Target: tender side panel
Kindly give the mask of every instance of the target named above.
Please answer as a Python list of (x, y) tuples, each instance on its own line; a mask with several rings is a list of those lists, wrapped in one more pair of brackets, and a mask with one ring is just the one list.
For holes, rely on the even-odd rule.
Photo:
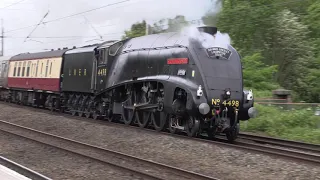
[(79, 92), (91, 93), (92, 78), (93, 68), (93, 62), (94, 56), (93, 51), (88, 51), (90, 52), (82, 52), (66, 54), (65, 57), (64, 61), (63, 76), (64, 74), (63, 80), (62, 91)]
[(60, 72), (62, 61), (62, 57), (54, 57), (52, 58), (26, 60), (10, 61), (10, 64), (8, 78), (8, 86), (11, 88), (18, 88), (32, 90), (32, 89), (37, 90), (55, 91), (59, 91), (60, 87)]

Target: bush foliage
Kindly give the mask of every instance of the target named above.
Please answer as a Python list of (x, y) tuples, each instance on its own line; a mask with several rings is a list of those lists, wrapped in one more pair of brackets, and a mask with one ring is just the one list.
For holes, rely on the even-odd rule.
[(260, 53), (255, 53), (252, 55), (247, 56), (242, 59), (242, 64), (244, 68), (243, 71), (243, 79), (245, 87), (249, 87), (258, 90), (271, 90), (276, 88), (277, 86), (274, 82), (274, 75), (277, 71), (277, 65), (269, 66), (265, 64), (262, 62), (262, 58), (263, 58)]
[(303, 141), (306, 142), (320, 144), (320, 116), (314, 116), (315, 111), (310, 109), (288, 110), (284, 110), (278, 107), (261, 105), (254, 105), (258, 110), (259, 114), (257, 118), (249, 120), (245, 126), (245, 123), (241, 123), (241, 131), (257, 132), (261, 132), (266, 134), (266, 135), (283, 138), (293, 140)]

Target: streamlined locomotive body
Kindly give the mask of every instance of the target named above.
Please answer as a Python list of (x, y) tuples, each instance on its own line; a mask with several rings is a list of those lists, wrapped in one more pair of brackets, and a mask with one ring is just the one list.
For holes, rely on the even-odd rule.
[[(232, 46), (227, 44), (223, 47), (215, 47), (213, 42), (204, 44), (199, 38), (193, 38), (185, 34), (174, 32), (139, 37), (117, 42), (108, 42), (92, 49), (95, 57), (91, 67), (96, 67), (96, 76), (92, 77), (92, 83), (85, 89), (91, 89), (94, 95), (86, 94), (78, 95), (74, 94), (68, 95), (69, 110), (74, 113), (84, 113), (87, 117), (106, 118), (110, 120), (121, 120), (126, 124), (132, 124), (136, 123), (141, 127), (152, 126), (159, 131), (167, 128), (173, 133), (184, 130), (189, 136), (195, 136), (202, 132), (207, 132), (209, 136), (213, 136), (217, 133), (225, 132), (229, 140), (235, 139), (239, 130), (239, 120), (248, 120), (253, 104), (251, 91), (245, 93), (243, 89), (242, 70), (240, 56)], [(198, 34), (207, 37), (207, 41), (214, 40), (215, 30), (210, 34), (203, 32)], [(80, 88), (73, 90), (79, 92)], [(84, 110), (79, 112), (78, 108)], [(65, 79), (67, 70), (65, 69)]]
[(121, 41), (110, 41), (97, 45), (69, 50), (62, 55), (60, 96), (55, 98), (47, 98), (44, 106), (81, 116), (92, 117), (96, 119), (107, 119), (111, 121), (121, 121), (128, 125), (137, 124), (141, 127), (153, 126), (158, 132), (167, 129), (172, 133), (181, 131), (185, 132), (190, 136), (196, 136), (204, 131), (211, 137), (218, 133), (225, 133), (230, 141), (235, 140), (239, 130), (239, 121), (249, 119), (254, 113), (252, 91), (243, 91), (241, 58), (237, 52), (231, 45), (224, 43), (217, 43), (215, 39), (217, 28), (200, 28), (197, 36), (177, 32), (156, 34), (128, 39)]

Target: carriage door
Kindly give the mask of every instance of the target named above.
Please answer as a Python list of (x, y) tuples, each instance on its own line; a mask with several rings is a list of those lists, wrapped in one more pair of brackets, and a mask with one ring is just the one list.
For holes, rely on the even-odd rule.
[(98, 92), (104, 90), (106, 88), (107, 74), (107, 69), (108, 53), (108, 49), (99, 49), (96, 55), (97, 63), (97, 68), (96, 85), (96, 89)]

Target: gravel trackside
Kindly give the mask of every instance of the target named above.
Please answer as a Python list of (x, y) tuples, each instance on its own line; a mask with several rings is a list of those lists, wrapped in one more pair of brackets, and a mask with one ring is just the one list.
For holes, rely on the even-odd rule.
[(90, 159), (87, 159), (81, 156), (56, 148), (48, 146), (4, 132), (0, 130), (0, 154), (6, 158), (14, 161), (40, 173), (50, 178), (55, 179), (75, 179), (79, 180), (98, 179), (122, 180), (133, 179), (139, 179), (139, 177), (134, 177), (110, 166), (104, 164)]
[[(192, 141), (194, 140), (179, 139), (168, 135), (153, 133), (149, 133), (140, 130), (109, 125), (111, 126), (97, 124), (93, 119), (92, 122), (77, 120), (57, 115), (53, 115), (42, 112), (39, 112), (35, 109), (9, 106), (4, 103), (0, 103), (0, 119), (17, 124), (80, 141), (117, 151), (181, 168), (222, 179), (232, 179), (243, 180), (254, 179), (278, 179), (276, 180), (284, 179), (288, 180), (295, 179), (304, 179), (309, 180), (320, 179), (320, 167), (290, 161), (276, 158), (261, 154), (257, 154), (246, 151), (220, 146), (214, 144)], [(0, 148), (0, 153), (5, 154), (9, 152), (10, 148)], [(67, 162), (57, 158), (62, 167)], [(33, 158), (38, 160), (42, 157), (29, 157), (31, 163)], [(77, 165), (84, 166), (85, 162), (78, 161)], [(46, 152), (52, 156), (54, 156), (54, 152)], [(88, 168), (93, 169), (96, 167), (82, 167), (82, 169)], [(3, 137), (0, 146), (4, 145)], [(54, 157), (49, 160), (55, 161)], [(98, 168), (97, 172), (102, 168)]]

